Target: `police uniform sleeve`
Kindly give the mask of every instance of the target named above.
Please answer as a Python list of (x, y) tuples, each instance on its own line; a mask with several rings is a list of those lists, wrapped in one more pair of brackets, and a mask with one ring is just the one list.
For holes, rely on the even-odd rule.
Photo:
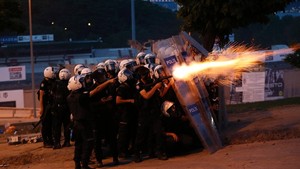
[(40, 83), (40, 90), (41, 90), (45, 91), (46, 89), (46, 84), (44, 80)]
[(136, 84), (136, 89), (139, 94), (141, 90), (142, 91), (144, 89), (144, 85), (143, 84), (139, 82), (139, 83)]
[(81, 95), (80, 96), (79, 101), (82, 105), (89, 104), (90, 98), (89, 94), (90, 96), (89, 91), (83, 91)]
[(122, 85), (121, 85), (117, 88), (116, 95), (117, 96), (124, 97), (124, 96), (126, 92), (126, 90), (124, 86)]

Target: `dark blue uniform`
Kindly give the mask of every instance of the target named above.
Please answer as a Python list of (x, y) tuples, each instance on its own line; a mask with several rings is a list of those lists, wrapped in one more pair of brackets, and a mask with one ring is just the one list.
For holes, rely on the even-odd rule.
[(82, 164), (82, 166), (87, 168), (89, 160), (92, 150), (94, 141), (93, 132), (93, 125), (92, 121), (93, 117), (89, 106), (90, 97), (89, 96), (89, 92), (82, 89), (78, 89), (80, 90), (72, 91), (70, 94), (67, 98), (68, 104), (71, 112), (73, 116), (74, 126), (75, 149), (74, 156), (74, 160), (76, 164), (80, 165), (80, 161)]
[(116, 115), (115, 94), (115, 90), (114, 85), (116, 84), (112, 84), (101, 91), (95, 95), (91, 97), (91, 101), (89, 104), (91, 109), (93, 113), (94, 118), (93, 120), (95, 131), (95, 145), (94, 149), (96, 157), (96, 159), (100, 165), (102, 162), (103, 157), (102, 146), (102, 140), (105, 139), (110, 146), (111, 152), (112, 150), (113, 161), (116, 166), (120, 162), (118, 161), (117, 138), (117, 119)]
[[(156, 152), (159, 159), (164, 159), (160, 157), (164, 156), (165, 151), (164, 146), (164, 133), (161, 121), (161, 113), (160, 108), (161, 102), (161, 98), (158, 91), (156, 91), (156, 93), (149, 99), (145, 99), (141, 96), (139, 97), (138, 104), (139, 109), (138, 122), (137, 132), (135, 144), (135, 161), (137, 162), (141, 161), (138, 158), (140, 152), (143, 148), (143, 144), (144, 146), (146, 141), (147, 143), (148, 141), (150, 154), (154, 154), (154, 150)], [(151, 90), (152, 86), (146, 86), (141, 81), (136, 88), (141, 92), (144, 88), (147, 92)]]
[(53, 102), (53, 90), (54, 80), (50, 79), (46, 79), (44, 78), (40, 84), (40, 86), (39, 90), (44, 92), (43, 99), (43, 105), (44, 109), (41, 116), (42, 123), (42, 127), (41, 131), (43, 139), (44, 145), (46, 147), (51, 147), (53, 146), (52, 129), (52, 119), (53, 117), (51, 111), (53, 110), (51, 110)]
[(54, 148), (60, 148), (61, 128), (62, 124), (64, 128), (64, 142), (63, 146), (70, 146), (70, 113), (69, 108), (67, 102), (67, 97), (70, 93), (67, 87), (68, 83), (68, 80), (56, 80), (55, 83), (53, 90), (53, 97), (54, 97), (52, 109), (53, 119), (53, 134)]
[[(130, 151), (129, 148), (134, 146), (135, 137), (136, 135), (137, 123), (138, 111), (135, 104), (131, 103), (119, 103), (121, 104), (117, 104), (118, 109), (119, 121), (118, 142), (118, 147), (123, 156), (129, 156)], [(132, 99), (136, 99), (136, 91), (135, 86), (130, 86), (126, 83), (121, 83), (117, 90), (117, 96), (123, 99), (123, 100)]]

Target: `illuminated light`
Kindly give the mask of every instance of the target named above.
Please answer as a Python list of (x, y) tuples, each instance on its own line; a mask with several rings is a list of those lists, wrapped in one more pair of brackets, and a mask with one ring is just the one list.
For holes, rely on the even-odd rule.
[(173, 77), (177, 79), (190, 79), (191, 77), (192, 76), (205, 70), (207, 70), (213, 68), (220, 68), (225, 67), (225, 68), (232, 65), (236, 65), (239, 61), (239, 59), (235, 59), (237, 60), (219, 61), (221, 62), (216, 61), (212, 62), (200, 62), (202, 63), (192, 62), (191, 64), (187, 65), (186, 64), (176, 67), (175, 68), (173, 72)]
[[(212, 78), (214, 79), (220, 76), (229, 78), (230, 75), (231, 80), (228, 80), (229, 83), (232, 80), (231, 75), (237, 76), (236, 75), (246, 71), (251, 71), (252, 68), (260, 63), (264, 62), (266, 56), (275, 55), (285, 54), (289, 54), (293, 52), (296, 48), (291, 48), (283, 49), (268, 51), (259, 51), (252, 47), (248, 48), (244, 46), (232, 46), (227, 49), (219, 53), (210, 54), (207, 58), (205, 62), (198, 62), (194, 61), (189, 64), (175, 65), (172, 74), (175, 79), (182, 80), (191, 80), (194, 76), (198, 75), (202, 75), (204, 77)], [(226, 82), (226, 80), (223, 81)]]

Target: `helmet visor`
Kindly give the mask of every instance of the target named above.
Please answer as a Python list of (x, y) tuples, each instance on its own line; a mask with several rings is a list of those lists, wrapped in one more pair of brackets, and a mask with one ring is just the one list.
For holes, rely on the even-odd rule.
[(107, 70), (116, 70), (116, 65), (114, 64), (110, 64), (106, 65)]
[(127, 80), (133, 79), (133, 77), (134, 79), (133, 74), (130, 70), (126, 69), (125, 71), (124, 69), (124, 74), (127, 78)]
[(149, 58), (147, 58), (146, 61), (147, 64), (152, 64), (150, 63), (154, 64), (155, 62), (155, 58), (153, 57)]

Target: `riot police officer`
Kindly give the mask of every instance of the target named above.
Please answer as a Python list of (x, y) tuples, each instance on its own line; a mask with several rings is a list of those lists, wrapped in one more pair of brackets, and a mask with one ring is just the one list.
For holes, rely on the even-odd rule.
[(138, 112), (136, 107), (134, 103), (136, 98), (137, 91), (135, 87), (137, 81), (134, 77), (132, 71), (125, 67), (118, 73), (118, 79), (120, 83), (120, 85), (117, 89), (116, 103), (118, 108), (119, 121), (118, 142), (118, 147), (120, 152), (120, 156), (125, 157), (129, 157), (129, 156), (134, 145), (135, 135), (136, 135), (137, 121)]
[(44, 69), (44, 78), (40, 84), (39, 92), (40, 110), (39, 114), (41, 119), (42, 127), (41, 131), (45, 149), (46, 148), (52, 148), (53, 144), (52, 135), (52, 116), (51, 109), (53, 101), (53, 87), (55, 80), (55, 70), (54, 68), (49, 66)]
[(71, 74), (69, 70), (65, 68), (64, 68), (59, 71), (58, 77), (59, 75), (59, 79), (55, 81), (55, 84), (53, 90), (53, 98), (54, 96), (52, 109), (53, 121), (52, 126), (53, 124), (53, 131), (52, 129), (53, 135), (53, 140), (54, 144), (53, 148), (56, 149), (62, 148), (61, 147), (60, 141), (61, 137), (61, 128), (63, 124), (64, 134), (64, 140), (63, 147), (69, 147), (70, 145), (70, 117), (70, 113), (69, 108), (67, 104), (67, 97), (70, 93), (67, 87), (69, 78), (70, 78)]
[(77, 75), (69, 78), (68, 88), (71, 92), (67, 99), (68, 104), (71, 112), (73, 116), (74, 126), (75, 148), (74, 153), (75, 169), (90, 169), (88, 164), (93, 147), (94, 140), (93, 133), (93, 116), (91, 112), (89, 104), (90, 98), (96, 94), (101, 91), (111, 83), (115, 80), (113, 79), (109, 80), (103, 83), (92, 90), (86, 89), (90, 87), (90, 81), (89, 76), (83, 75)]
[(141, 152), (148, 136), (148, 139), (150, 155), (155, 154), (161, 160), (167, 160), (168, 158), (165, 152), (164, 145), (164, 133), (161, 122), (161, 117), (160, 119), (161, 114), (160, 112), (161, 98), (160, 98), (163, 91), (158, 91), (162, 87), (162, 83), (153, 83), (153, 79), (151, 79), (150, 72), (146, 67), (142, 66), (136, 70), (140, 78), (136, 86), (138, 90), (139, 95), (138, 104), (139, 109), (138, 122), (137, 133), (135, 143), (135, 147), (134, 162), (141, 162), (142, 160)]
[(182, 153), (185, 153), (200, 146), (201, 145), (199, 140), (193, 129), (190, 124), (185, 114), (176, 106), (174, 102), (167, 100), (166, 99), (161, 106), (162, 119), (162, 123), (163, 125), (166, 138), (166, 148), (169, 156), (170, 155), (174, 155)]
[[(104, 139), (110, 145), (110, 149), (112, 153), (113, 159), (113, 165), (118, 165), (119, 163), (118, 157), (117, 142), (117, 122), (115, 108), (115, 90), (114, 86), (116, 82), (113, 82), (108, 86), (100, 92), (91, 97), (90, 106), (92, 112), (94, 117), (95, 137), (95, 144), (94, 149), (98, 167), (104, 167), (102, 160), (103, 159), (102, 142)], [(106, 72), (101, 68), (97, 68), (91, 75), (91, 76), (95, 82), (94, 87), (98, 86), (106, 82), (108, 79), (106, 76)], [(113, 88), (113, 91), (109, 89)], [(109, 79), (111, 80), (115, 78)]]

